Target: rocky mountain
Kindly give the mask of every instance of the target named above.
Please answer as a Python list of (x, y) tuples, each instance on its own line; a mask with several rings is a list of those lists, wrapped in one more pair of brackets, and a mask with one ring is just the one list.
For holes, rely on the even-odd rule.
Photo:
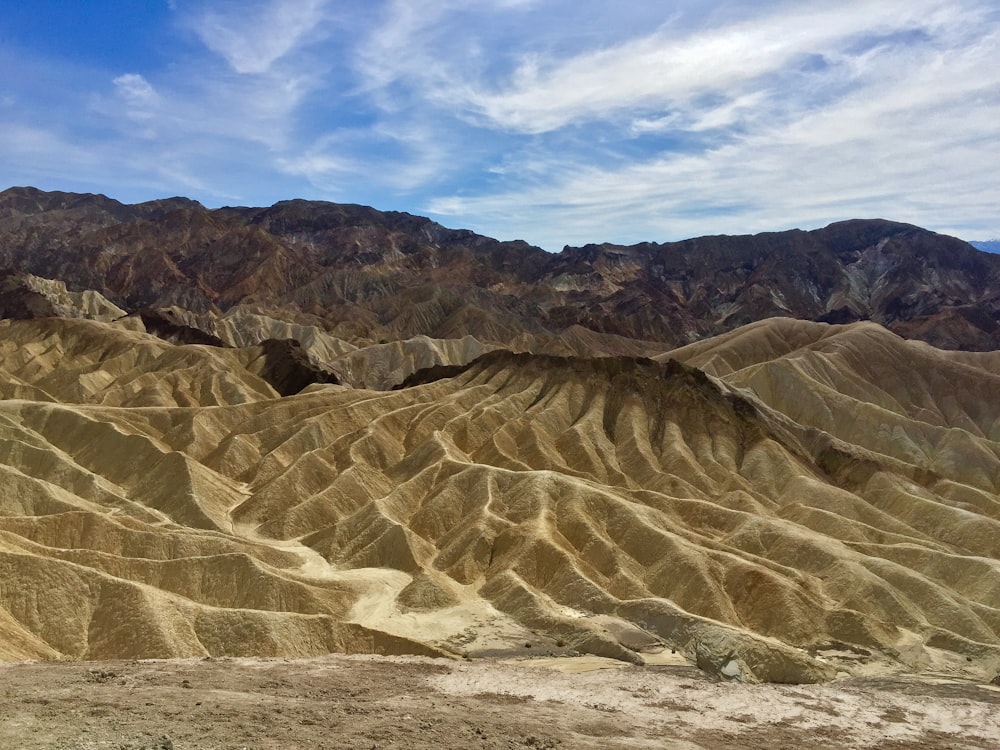
[(570, 328), (672, 348), (772, 316), (839, 323), (870, 319), (901, 335), (948, 349), (991, 350), (1000, 347), (1000, 257), (979, 252), (962, 241), (903, 224), (879, 220), (842, 222), (819, 230), (700, 238), (674, 243), (629, 246), (591, 245), (550, 254), (521, 242), (500, 242), (462, 230), (449, 230), (425, 218), (359, 206), (289, 200), (267, 208), (227, 208), (211, 210), (181, 198), (128, 206), (102, 196), (42, 192), (27, 187), (0, 192), (0, 267), (62, 281), (75, 291), (94, 290), (128, 311), (176, 307), (201, 315), (252, 313), (318, 329), (355, 347), (425, 336), (438, 340), (471, 336), (483, 344), (563, 354), (562, 334)]
[(672, 651), (725, 680), (811, 682), (887, 669), (987, 681), (1000, 671), (1000, 358), (995, 345), (1000, 259), (915, 227), (883, 221), (844, 222), (820, 230), (624, 247), (593, 245), (556, 254), (441, 227), (426, 219), (361, 207), (294, 201), (263, 208), (206, 209), (182, 198), (128, 206), (103, 197), (13, 189), (0, 194), (0, 412), (0, 659), (319, 655), (336, 651), (463, 656), (587, 653), (645, 665), (664, 662)]

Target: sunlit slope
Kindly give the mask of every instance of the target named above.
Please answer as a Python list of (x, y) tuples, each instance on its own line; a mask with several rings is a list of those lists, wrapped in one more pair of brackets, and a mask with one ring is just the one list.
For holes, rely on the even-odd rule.
[[(782, 319), (758, 322), (720, 338), (679, 349), (667, 356), (704, 368), (785, 417), (803, 443), (809, 444), (831, 480), (863, 502), (835, 503), (826, 488), (802, 487), (783, 512), (786, 517), (817, 532), (838, 536), (856, 551), (880, 560), (885, 579), (897, 581), (911, 600), (929, 602), (938, 613), (957, 610), (951, 595), (972, 590), (984, 594), (970, 610), (995, 630), (998, 594), (994, 577), (1000, 560), (1000, 377), (996, 353), (962, 353), (937, 350), (919, 342), (906, 341), (873, 324), (832, 326)], [(859, 583), (861, 596), (873, 593), (869, 586)], [(941, 633), (933, 641), (943, 643), (950, 639)], [(942, 600), (940, 587), (951, 592)], [(901, 624), (909, 621), (904, 617), (891, 620)]]
[(0, 397), (71, 403), (93, 403), (131, 407), (166, 406), (209, 406), (269, 399), (277, 395), (268, 384), (245, 369), (233, 352), (208, 346), (175, 346), (139, 331), (92, 321), (59, 318), (24, 321), (0, 320)]
[[(128, 408), (124, 397), (105, 397), (151, 360), (131, 361), (144, 337), (123, 353), (111, 345), (128, 332), (87, 322), (100, 356), (69, 346), (70, 333), (39, 328), (45, 351), (62, 351), (61, 370), (78, 361), (107, 367), (113, 388), (76, 390), (26, 361), (0, 370), (6, 401), (0, 402), (0, 638), (5, 658), (320, 653), (326, 650), (458, 652), (531, 640), (634, 660), (660, 642), (717, 669), (734, 660), (746, 678), (812, 680), (835, 672), (801, 650), (853, 649), (918, 667), (945, 649), (990, 665), (1000, 657), (1000, 521), (997, 418), (997, 379), (988, 369), (920, 345), (908, 345), (874, 326), (788, 328), (779, 321), (676, 353), (725, 378), (721, 383), (686, 365), (619, 358), (592, 360), (492, 352), (450, 377), (389, 393), (317, 385), (285, 399), (266, 395), (236, 364), (226, 379), (243, 396), (193, 407), (169, 394), (219, 394), (221, 387), (172, 385), (145, 408)], [(212, 349), (155, 342), (161, 357), (179, 357), (191, 382), (217, 382)]]
[(923, 485), (936, 479), (945, 485), (956, 483), (977, 489), (995, 499), (1000, 487), (1000, 371), (995, 353), (965, 353), (940, 351), (920, 342), (906, 341), (874, 324), (832, 326), (785, 319), (774, 319), (751, 325), (716, 339), (680, 349), (662, 357), (678, 359), (721, 378), (727, 383), (755, 394), (757, 398), (803, 427), (812, 428), (888, 459), (895, 459)]
[(220, 345), (238, 348), (253, 348), (269, 340), (295, 340), (313, 364), (335, 375), (340, 383), (351, 387), (389, 390), (418, 370), (440, 365), (448, 366), (465, 365), (486, 352), (501, 348), (513, 351), (551, 354), (561, 356), (646, 356), (663, 352), (668, 347), (655, 342), (639, 341), (605, 333), (599, 333), (573, 324), (558, 335), (508, 331), (499, 339), (477, 338), (458, 328), (449, 329), (449, 338), (434, 338), (424, 335), (374, 342), (355, 339), (355, 344), (335, 337), (319, 326), (288, 322), (281, 317), (295, 317), (286, 310), (273, 310), (266, 315), (238, 305), (224, 313), (196, 313), (177, 307), (145, 311), (130, 321), (134, 323), (141, 317), (148, 331), (177, 343), (178, 334), (196, 337), (202, 334)]

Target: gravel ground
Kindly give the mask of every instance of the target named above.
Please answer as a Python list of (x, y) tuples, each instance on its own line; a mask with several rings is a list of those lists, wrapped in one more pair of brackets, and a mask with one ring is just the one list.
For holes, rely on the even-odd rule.
[(332, 656), (310, 660), (222, 659), (114, 662), (0, 663), (0, 748), (31, 750), (240, 750), (365, 748), (505, 749), (574, 748), (766, 748), (770, 750), (842, 747), (873, 748), (1000, 748), (1000, 690), (970, 683), (910, 677), (855, 678), (822, 685), (737, 685), (715, 682), (690, 666), (626, 667), (605, 660), (451, 661), (414, 658)]

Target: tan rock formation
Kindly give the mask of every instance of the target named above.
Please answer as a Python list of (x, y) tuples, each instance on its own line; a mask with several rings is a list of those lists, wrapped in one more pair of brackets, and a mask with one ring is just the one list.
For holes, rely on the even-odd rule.
[[(662, 363), (623, 357), (588, 359), (491, 352), (428, 383), (387, 393), (320, 384), (285, 399), (247, 369), (238, 349), (175, 345), (140, 332), (91, 321), (46, 320), (0, 323), (0, 637), (3, 658), (317, 654), (332, 651), (496, 653), (532, 645), (557, 652), (572, 649), (641, 663), (669, 647), (723, 676), (746, 680), (816, 681), (866, 661), (989, 671), (1000, 666), (1000, 388), (992, 354), (952, 354), (900, 339), (874, 324), (836, 326), (776, 318), (673, 352)], [(397, 343), (379, 376), (387, 382), (419, 362)], [(438, 359), (459, 362), (473, 353), (466, 349)]]

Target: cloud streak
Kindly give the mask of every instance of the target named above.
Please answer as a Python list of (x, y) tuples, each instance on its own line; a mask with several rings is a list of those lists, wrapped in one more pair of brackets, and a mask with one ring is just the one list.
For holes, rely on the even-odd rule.
[(237, 2), (209, 7), (192, 20), (195, 32), (205, 45), (224, 59), (235, 72), (242, 74), (266, 74), (275, 63), (306, 42), (329, 17), (328, 0), (270, 0), (256, 3)]
[(939, 24), (948, 22), (938, 1), (839, 4), (835, 7), (789, 11), (678, 37), (668, 25), (647, 36), (610, 48), (587, 52), (562, 61), (527, 60), (516, 69), (509, 84), (496, 93), (476, 92), (469, 103), (496, 125), (532, 133), (556, 129), (582, 119), (609, 117), (623, 110), (694, 106), (705, 93), (726, 96), (763, 78), (802, 64), (810, 55), (825, 61), (845, 57), (853, 46), (895, 34), (921, 32), (933, 34)]
[[(530, 237), (552, 249), (567, 241), (666, 239), (715, 232), (745, 232), (824, 223), (851, 216), (881, 215), (968, 234), (995, 232), (996, 218), (988, 205), (1000, 196), (981, 163), (1000, 147), (997, 123), (1000, 80), (994, 58), (998, 40), (996, 19), (985, 19), (981, 10), (929, 2), (920, 6), (880, 4), (879, 13), (778, 15), (690, 35), (671, 46), (663, 29), (630, 43), (577, 56), (555, 66), (520, 67), (502, 93), (472, 100), (494, 125), (542, 135), (600, 119), (628, 121), (609, 133), (619, 137), (619, 157), (602, 166), (584, 152), (552, 158), (535, 150), (519, 165), (508, 160), (503, 173), (514, 187), (475, 196), (438, 197), (427, 205), (432, 214), (460, 219), (476, 217), (491, 230), (519, 221)], [(628, 148), (629, 141), (649, 140), (648, 149)]]
[(58, 187), (83, 184), (128, 200), (184, 191), (210, 205), (223, 202), (266, 203), (300, 195), (435, 215), (441, 221), (501, 237), (520, 237), (556, 250), (564, 243), (676, 239), (697, 234), (806, 227), (855, 216), (885, 216), (971, 237), (999, 236), (1000, 90), (1000, 12), (987, 0), (851, 0), (836, 5), (779, 1), (712, 3), (678, 0), (665, 10), (654, 2), (612, 5), (600, 0), (255, 0), (175, 0), (169, 28), (160, 28), (155, 55), (96, 64), (77, 49), (57, 59), (33, 49), (0, 47), (0, 70), (19, 70), (21, 78), (0, 79), (0, 127), (10, 134), (0, 151), (9, 179)]

